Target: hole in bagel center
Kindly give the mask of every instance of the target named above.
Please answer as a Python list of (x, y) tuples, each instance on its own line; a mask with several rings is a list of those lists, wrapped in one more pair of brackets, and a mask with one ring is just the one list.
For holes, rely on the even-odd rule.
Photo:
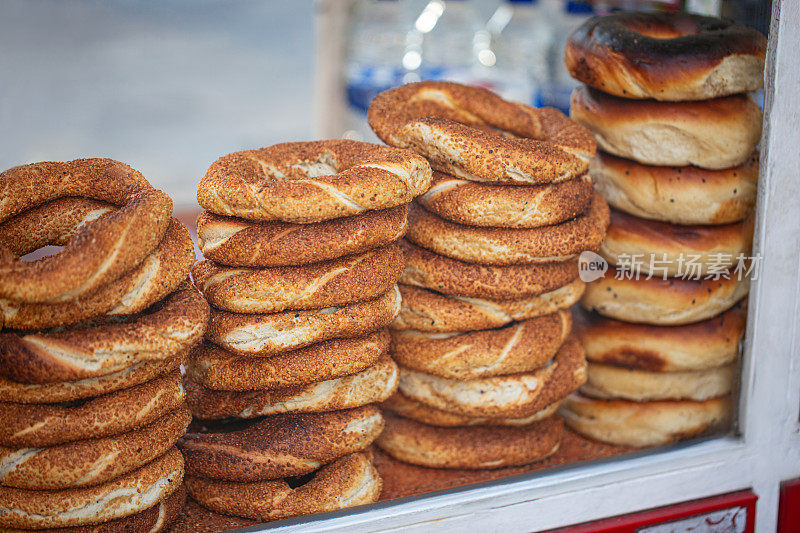
[(194, 419), (188, 429), (188, 433), (199, 433), (204, 434), (208, 433), (221, 434), (232, 433), (246, 429), (263, 419), (241, 419), (229, 418), (220, 420), (208, 420)]
[(47, 245), (41, 247), (26, 254), (20, 257), (21, 260), (28, 262), (32, 262), (43, 258), (49, 256), (54, 255), (60, 252), (63, 248), (63, 246), (51, 245)]
[(293, 489), (296, 489), (310, 482), (316, 475), (316, 471), (304, 475), (287, 477), (284, 479), (288, 486)]
[(332, 153), (325, 151), (320, 154), (316, 160), (301, 161), (294, 164), (288, 165), (289, 172), (287, 173), (287, 177), (292, 178), (310, 178), (333, 175), (339, 172), (335, 159)]
[[(37, 330), (39, 333), (46, 332), (51, 334), (82, 331), (103, 326), (133, 322), (146, 315), (151, 313), (154, 309), (159, 308), (163, 305), (163, 301), (159, 301), (148, 309), (136, 314), (130, 315), (102, 315), (95, 317), (89, 318), (79, 322), (65, 326), (57, 326), (43, 330)], [(19, 330), (27, 333), (34, 333), (34, 330)]]
[(55, 405), (66, 408), (75, 408), (80, 407), (84, 405), (90, 401), (90, 398), (86, 398), (84, 399), (80, 399), (68, 401), (60, 402)]
[(625, 25), (631, 30), (639, 34), (650, 38), (664, 40), (699, 34), (700, 30), (697, 25), (689, 21), (676, 20), (673, 24), (658, 24), (647, 22), (633, 22)]
[(456, 106), (448, 94), (438, 89), (429, 89), (421, 91), (410, 99), (409, 103), (417, 107), (417, 114), (421, 116), (444, 119), (459, 123), (479, 130), (488, 133), (511, 138), (519, 138), (516, 135), (486, 122), (478, 116), (465, 109)]

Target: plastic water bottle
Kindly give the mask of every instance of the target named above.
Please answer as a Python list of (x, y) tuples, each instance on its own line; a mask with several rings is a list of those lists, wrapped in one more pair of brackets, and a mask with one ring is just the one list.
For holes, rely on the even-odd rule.
[(554, 36), (552, 20), (548, 15), (539, 0), (508, 0), (499, 6), (487, 23), (486, 28), (492, 36), (492, 49), (496, 57), (494, 77), (497, 92), (506, 98), (535, 106), (542, 106), (543, 92), (550, 80), (549, 67), (549, 56)]
[(570, 34), (586, 20), (594, 15), (591, 5), (583, 1), (569, 0), (563, 6), (560, 16), (556, 17), (557, 29), (551, 50), (549, 65), (550, 65), (550, 81), (543, 96), (543, 105), (555, 107), (568, 115), (570, 98), (573, 89), (580, 84), (571, 77), (565, 66), (564, 59), (567, 40)]
[(411, 22), (402, 3), (396, 0), (359, 0), (352, 8), (345, 71), (345, 78), (348, 108), (346, 130), (344, 137), (355, 139), (376, 141), (377, 138), (368, 126), (366, 112), (373, 98), (381, 92), (404, 83), (402, 63), (405, 48), (406, 34)]
[[(407, 49), (403, 64), (408, 72), (418, 72), (420, 79), (448, 80), (464, 83), (474, 83), (480, 77), (474, 37), (482, 30), (482, 22), (478, 13), (469, 0), (435, 0), (428, 3), (416, 19), (407, 40)], [(418, 46), (420, 55), (418, 65), (414, 53)]]

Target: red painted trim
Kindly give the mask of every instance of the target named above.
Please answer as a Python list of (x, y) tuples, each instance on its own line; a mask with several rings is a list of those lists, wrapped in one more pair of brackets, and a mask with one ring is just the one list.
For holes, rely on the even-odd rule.
[(778, 517), (778, 533), (800, 533), (800, 479), (783, 482), (781, 488), (781, 494)]
[(675, 520), (730, 507), (743, 506), (747, 509), (746, 533), (753, 533), (755, 529), (755, 506), (757, 497), (753, 492), (748, 490), (673, 505), (669, 506), (580, 525), (566, 527), (555, 531), (574, 533), (634, 533), (640, 528), (644, 526), (670, 522)]

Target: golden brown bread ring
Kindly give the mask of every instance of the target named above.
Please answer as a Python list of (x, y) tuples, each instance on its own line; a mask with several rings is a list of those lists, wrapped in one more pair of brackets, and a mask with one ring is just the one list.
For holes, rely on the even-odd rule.
[[(388, 500), (459, 487), (466, 489), (466, 485), (485, 482), (489, 485), (515, 483), (515, 479), (507, 477), (522, 474), (518, 479), (534, 479), (542, 474), (547, 475), (554, 474), (560, 465), (567, 465), (611, 457), (621, 461), (627, 458), (620, 455), (632, 451), (630, 448), (613, 446), (583, 438), (576, 433), (565, 429), (557, 452), (546, 460), (522, 466), (483, 470), (465, 469), (433, 469), (415, 465), (396, 460), (380, 450), (376, 450), (374, 464), (385, 481), (381, 499)], [(481, 490), (481, 487), (473, 485), (475, 489)], [(494, 481), (503, 477), (505, 481)], [(549, 472), (543, 471), (550, 468)]]
[(11, 447), (44, 447), (84, 439), (101, 437), (122, 433), (151, 423), (182, 405), (186, 399), (179, 370), (174, 371), (143, 384), (73, 405), (54, 404), (34, 405), (0, 402), (0, 445)]
[(377, 362), (389, 349), (389, 336), (385, 329), (360, 337), (328, 340), (303, 348), (269, 357), (240, 357), (210, 343), (199, 344), (192, 352), (186, 366), (187, 373), (193, 381), (210, 389), (240, 391), (284, 388), (337, 378), (360, 372)]
[(406, 266), (400, 278), (401, 283), (433, 290), (445, 294), (454, 296), (489, 299), (518, 299), (536, 296), (552, 291), (573, 281), (578, 276), (578, 264), (576, 258), (560, 262), (499, 266), (493, 266), (464, 262), (434, 253), (401, 239), (400, 244), (406, 259)]
[(609, 221), (609, 209), (607, 203), (598, 193), (594, 193), (591, 206), (584, 214), (560, 224), (527, 229), (489, 228), (461, 225), (443, 219), (412, 203), (409, 208), (409, 229), (406, 236), (407, 240), (438, 254), (462, 261), (490, 265), (507, 265), (564, 261), (577, 255), (586, 250), (597, 250), (603, 241)]
[[(128, 315), (140, 312), (175, 290), (186, 279), (195, 260), (194, 246), (188, 231), (178, 220), (172, 219), (161, 241), (155, 249), (133, 268), (116, 279), (90, 293), (69, 301), (52, 303), (20, 303), (0, 298), (0, 317), (3, 327), (17, 329), (38, 329), (69, 325), (104, 314), (113, 315)], [(109, 205), (91, 200), (75, 198), (66, 198), (35, 208), (56, 217), (62, 214), (68, 215), (61, 222), (68, 223), (78, 213), (88, 214)], [(31, 210), (0, 225), (0, 238), (17, 240), (21, 235), (35, 233), (33, 225), (38, 218), (29, 216)], [(45, 243), (35, 243), (33, 249), (38, 248)]]
[(434, 408), (470, 417), (521, 418), (529, 416), (562, 399), (585, 383), (587, 365), (582, 348), (575, 338), (570, 338), (563, 345), (550, 364), (532, 372), (522, 373), (463, 381), (444, 378), (411, 370), (401, 367), (399, 389), (404, 395)]
[[(187, 499), (185, 486), (181, 485), (178, 489), (165, 499), (152, 507), (143, 511), (121, 518), (93, 525), (39, 529), (40, 533), (117, 533), (121, 532), (130, 533), (159, 533), (171, 531), (170, 527), (178, 518)], [(31, 529), (3, 529), (4, 533), (31, 533)]]
[(201, 295), (188, 283), (184, 283), (178, 290), (143, 313), (121, 322), (115, 322), (64, 331), (22, 334), (0, 333), (0, 374), (11, 380), (26, 383), (47, 383), (78, 380), (106, 375), (140, 362), (168, 359), (180, 352), (187, 350), (201, 339), (205, 331), (209, 313), (208, 305)]
[(268, 521), (368, 504), (378, 500), (382, 486), (381, 478), (373, 466), (371, 452), (357, 452), (345, 456), (323, 467), (314, 474), (312, 479), (299, 487), (294, 488), (284, 480), (270, 480), (245, 483), (229, 481), (222, 481), (192, 476), (186, 476), (187, 490), (192, 498), (202, 505), (216, 512), (264, 521)]
[(644, 275), (637, 279), (616, 279), (615, 271), (611, 270), (604, 277), (588, 284), (580, 303), (585, 309), (596, 312), (607, 317), (628, 322), (661, 326), (673, 326), (689, 324), (711, 318), (731, 308), (749, 293), (749, 279), (745, 278), (739, 281), (737, 274), (731, 273), (730, 279), (719, 279), (687, 280), (676, 278), (663, 279), (655, 277), (647, 280)]
[(384, 423), (379, 409), (374, 404), (349, 410), (318, 413), (276, 415), (255, 421), (222, 423), (203, 428), (202, 432), (186, 434), (178, 444), (186, 460), (186, 474), (193, 476), (243, 482), (263, 481), (307, 474), (348, 454), (364, 450), (374, 441), (383, 429)]
[(179, 368), (186, 358), (186, 352), (167, 359), (138, 363), (119, 371), (98, 377), (74, 381), (33, 384), (14, 382), (0, 375), (0, 401), (30, 404), (49, 404), (61, 402), (70, 402), (95, 397), (136, 386)]
[(191, 412), (183, 405), (147, 425), (121, 434), (75, 441), (48, 447), (8, 448), (0, 445), (0, 485), (31, 490), (55, 490), (98, 485), (123, 475), (146, 464), (167, 452), (185, 432), (191, 420)]
[(729, 20), (692, 14), (640, 13), (617, 13), (588, 20), (571, 34), (566, 45), (565, 62), (571, 75), (580, 81), (607, 93), (626, 98), (650, 98), (669, 101), (701, 100), (762, 89), (767, 42), (763, 34), (754, 29)]
[(317, 223), (297, 224), (276, 221), (268, 222), (257, 222), (222, 216), (204, 211), (197, 219), (198, 245), (205, 258), (224, 265), (258, 267), (293, 266), (331, 260), (347, 255), (362, 253), (374, 248), (385, 246), (405, 235), (407, 227), (406, 204), (395, 207)]
[(0, 527), (6, 528), (39, 529), (58, 527), (66, 527), (98, 524), (138, 513), (156, 505), (178, 490), (183, 480), (183, 457), (174, 446), (167, 453), (136, 470), (100, 485), (55, 491), (34, 491), (0, 486)]
[(309, 265), (253, 269), (241, 267), (225, 267), (206, 260), (198, 262), (192, 269), (193, 280), (212, 306), (220, 309), (237, 313), (273, 313), (289, 309), (298, 310), (318, 309), (349, 304), (373, 299), (386, 292), (396, 283), (402, 271), (404, 263), (403, 254), (397, 244), (393, 243), (388, 246), (363, 253)]
[(598, 253), (612, 265), (638, 268), (643, 275), (651, 273), (656, 277), (688, 275), (692, 277), (703, 276), (732, 268), (742, 259), (749, 257), (752, 244), (754, 220), (752, 216), (740, 222), (716, 226), (682, 226), (635, 217), (616, 210), (612, 210), (606, 237)]
[(69, 196), (87, 197), (120, 206), (118, 210), (94, 220), (90, 219), (64, 246), (58, 253), (30, 262), (18, 259), (16, 250), (5, 248), (0, 261), (0, 297), (21, 302), (48, 302), (68, 300), (84, 295), (115, 279), (141, 262), (160, 242), (171, 219), (172, 201), (166, 194), (153, 188), (139, 172), (122, 163), (107, 159), (84, 159), (67, 162), (43, 162), (15, 167), (0, 173), (0, 197), (5, 200), (0, 210), (0, 222), (48, 201)]
[(361, 214), (365, 211), (386, 209), (405, 204), (429, 188), (431, 177), (430, 166), (424, 158), (412, 152), (374, 144), (348, 140), (328, 140), (324, 141), (283, 143), (260, 149), (240, 151), (224, 156), (213, 163), (198, 185), (197, 197), (199, 205), (211, 213), (263, 221), (279, 220), (296, 223), (309, 223)]
[(257, 525), (258, 522), (238, 517), (216, 513), (200, 505), (191, 498), (187, 498), (186, 503), (181, 511), (180, 515), (169, 530), (169, 533), (217, 533), (221, 531), (227, 531)]
[(405, 368), (454, 380), (470, 380), (533, 371), (541, 367), (553, 358), (569, 334), (572, 325), (571, 314), (563, 310), (552, 314), (513, 323), (501, 328), (458, 333), (454, 332), (429, 333), (412, 330), (392, 330), (392, 358)]
[(46, 202), (26, 210), (0, 223), (0, 245), (15, 255), (23, 256), (47, 245), (64, 246), (85, 226), (105, 216), (115, 213), (119, 207), (109, 203), (89, 198), (69, 196)]
[(754, 206), (757, 189), (758, 171), (758, 155), (754, 152), (744, 164), (730, 168), (717, 170), (708, 170), (693, 166), (675, 167), (657, 167), (644, 165), (599, 151), (590, 166), (590, 172), (596, 188), (614, 208), (641, 218), (687, 225), (697, 224), (704, 225), (728, 224), (745, 219)]
[(194, 416), (200, 419), (220, 419), (229, 417), (248, 418), (292, 412), (315, 412), (348, 409), (382, 401), (389, 397), (397, 388), (398, 378), (398, 367), (388, 356), (384, 355), (376, 364), (354, 374), (311, 384), (272, 390), (259, 390), (243, 392), (215, 391), (203, 387), (187, 379), (185, 385), (187, 392), (187, 400)]
[(368, 110), (368, 120), (375, 133), (389, 145), (411, 149), (426, 157), (434, 169), (469, 180), (531, 184), (556, 182), (576, 178), (585, 173), (588, 161), (594, 156), (596, 146), (591, 134), (553, 108), (535, 108), (505, 100), (485, 89), (446, 82), (427, 81), (408, 84), (385, 91), (374, 98)]
[(558, 450), (563, 430), (563, 422), (557, 415), (523, 427), (438, 427), (386, 414), (386, 428), (376, 442), (380, 449), (399, 460), (413, 464), (434, 468), (463, 468), (480, 469), (529, 464), (547, 458)]
[(529, 186), (493, 185), (466, 180), (434, 171), (432, 187), (416, 200), (424, 208), (444, 219), (460, 224), (491, 227), (520, 228), (532, 228), (556, 224), (578, 216), (589, 208), (592, 197), (592, 181), (588, 174), (581, 177), (553, 184)]
[(394, 319), (401, 307), (401, 297), (396, 285), (377, 298), (363, 302), (322, 309), (260, 314), (239, 314), (212, 309), (209, 326), (205, 338), (238, 355), (246, 356), (253, 355), (266, 356), (297, 349), (335, 338), (350, 338), (365, 335), (384, 327)]
[(697, 323), (680, 326), (654, 326), (628, 323), (602, 317), (594, 313), (588, 313), (579, 307), (573, 308), (574, 331), (579, 338), (586, 352), (587, 359), (592, 362), (660, 372), (674, 372), (709, 369), (729, 364), (737, 358), (746, 322), (746, 307), (740, 304), (721, 314)]
[(659, 372), (608, 365), (590, 362), (588, 368), (588, 380), (581, 388), (582, 394), (590, 397), (604, 399), (621, 399), (637, 401), (680, 400), (701, 401), (730, 394), (734, 383), (736, 367), (733, 363), (709, 369), (672, 372)]
[(731, 397), (715, 398), (699, 402), (690, 400), (639, 402), (624, 400), (609, 400), (593, 399), (576, 393), (568, 397), (561, 407), (559, 412), (570, 429), (587, 437), (603, 442), (620, 445), (639, 447), (663, 445), (696, 436), (702, 433), (721, 430), (731, 423)]
[(526, 417), (518, 418), (471, 417), (445, 411), (430, 406), (406, 396), (400, 392), (396, 393), (382, 403), (381, 407), (398, 415), (424, 424), (443, 427), (476, 426), (525, 426), (549, 417), (556, 413), (562, 401), (557, 401)]
[(668, 166), (683, 166), (692, 165), (707, 169), (723, 169), (740, 165), (746, 162), (757, 147), (761, 134), (762, 114), (760, 108), (746, 95), (729, 96), (712, 100), (673, 103), (648, 100), (642, 101), (622, 99), (582, 86), (575, 89), (572, 95), (570, 113), (572, 119), (584, 125), (594, 133), (600, 148), (606, 152), (647, 165)]
[(401, 312), (389, 327), (394, 330), (414, 330), (432, 332), (447, 332), (470, 331), (502, 327), (512, 322), (546, 315), (568, 308), (579, 301), (584, 291), (584, 282), (576, 277), (573, 281), (564, 286), (538, 296), (514, 300), (496, 300), (451, 296), (409, 285), (399, 285), (402, 301)]

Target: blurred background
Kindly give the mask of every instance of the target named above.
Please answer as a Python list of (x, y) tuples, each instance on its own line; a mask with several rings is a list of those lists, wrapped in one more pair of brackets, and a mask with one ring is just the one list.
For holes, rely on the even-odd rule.
[(538, 106), (547, 105), (566, 110), (573, 85), (563, 66), (563, 50), (568, 33), (588, 17), (621, 9), (694, 12), (727, 16), (768, 32), (770, 0), (519, 0), (278, 0), (244, 1), (176, 0), (157, 1), (41, 0), (3, 0), (0, 4), (0, 145), (0, 169), (35, 161), (104, 156), (128, 162), (174, 198), (177, 210), (196, 210), (195, 186), (213, 160), (232, 151), (287, 141), (331, 137), (377, 140), (366, 125), (365, 111), (375, 94), (392, 86), (423, 79), (449, 79), (488, 87), (511, 99)]

